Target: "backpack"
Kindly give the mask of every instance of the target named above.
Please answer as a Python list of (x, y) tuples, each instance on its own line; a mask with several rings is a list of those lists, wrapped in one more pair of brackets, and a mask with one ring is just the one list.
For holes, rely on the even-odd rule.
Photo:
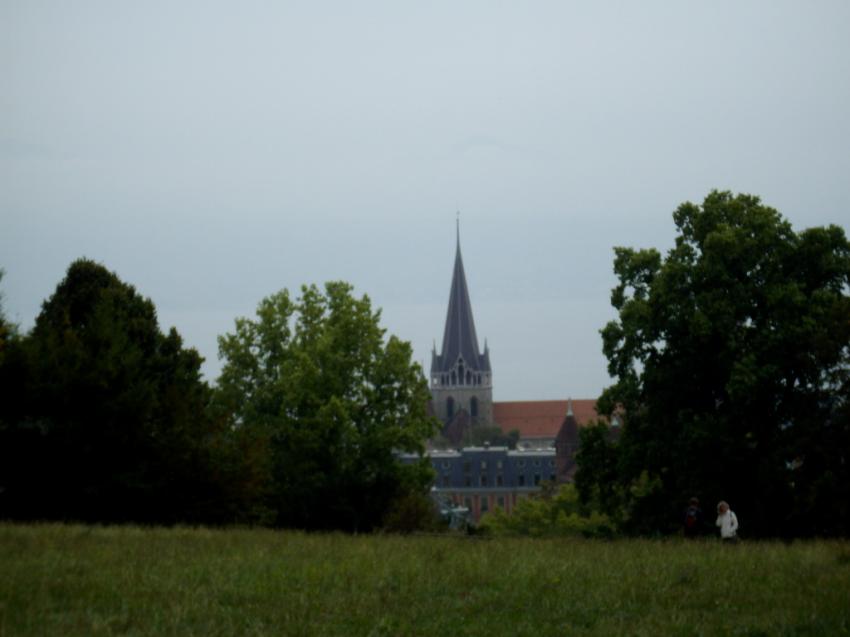
[(685, 526), (687, 530), (692, 531), (696, 531), (699, 525), (698, 510), (696, 507), (688, 507), (685, 518)]

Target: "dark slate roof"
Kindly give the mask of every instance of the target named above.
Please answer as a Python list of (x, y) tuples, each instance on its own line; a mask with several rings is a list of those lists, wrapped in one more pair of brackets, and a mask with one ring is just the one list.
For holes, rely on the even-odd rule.
[[(505, 447), (466, 447), (460, 450), (442, 451), (432, 451), (428, 453), (437, 478), (435, 486), (437, 491), (464, 491), (468, 493), (505, 492), (533, 492), (539, 490), (538, 480), (557, 480), (557, 462), (555, 449), (523, 450), (510, 451)], [(406, 464), (417, 462), (420, 458), (415, 454), (399, 454), (399, 459)]]
[(475, 328), (458, 238), (455, 261), (441, 354), (434, 353), (432, 360), (432, 372), (449, 371), (457, 361), (458, 357), (462, 356), (468, 368), (475, 371), (490, 372), (489, 352), (485, 349), (483, 356), (480, 352)]

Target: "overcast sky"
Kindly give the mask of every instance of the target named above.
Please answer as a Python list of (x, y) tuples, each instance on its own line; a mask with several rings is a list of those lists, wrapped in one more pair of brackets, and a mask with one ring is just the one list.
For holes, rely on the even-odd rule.
[(216, 338), (275, 290), (335, 279), (346, 279), (383, 309), (383, 326), (414, 345), (416, 360), (430, 365), (430, 346), (442, 337), (454, 255), (456, 210), (460, 210), (461, 242), (478, 335), (489, 340), (496, 400), (594, 398), (609, 383), (598, 330), (614, 316), (610, 303), (613, 245), (670, 248), (674, 232), (671, 213), (683, 200), (700, 201), (712, 187), (756, 194), (783, 213), (797, 229), (850, 220), (850, 1), (493, 2), (173, 2), (0, 0), (0, 262), (4, 312), (26, 330), (75, 257), (95, 258), (154, 301), (164, 330), (173, 325), (206, 358), (205, 375), (213, 381), (219, 372)]

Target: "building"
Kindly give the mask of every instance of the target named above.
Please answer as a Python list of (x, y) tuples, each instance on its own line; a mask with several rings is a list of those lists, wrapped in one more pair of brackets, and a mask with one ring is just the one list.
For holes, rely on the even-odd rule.
[(485, 340), (482, 354), (477, 336), (462, 257), (458, 231), (454, 264), (448, 305), (440, 353), (433, 347), (430, 373), (431, 411), (443, 424), (443, 435), (456, 445), (464, 439), (464, 433), (474, 427), (497, 427), (505, 434), (515, 431), (519, 432), (520, 449), (545, 449), (553, 447), (566, 415), (570, 412), (579, 427), (596, 418), (595, 400), (581, 399), (575, 400), (522, 401), (493, 402), (493, 372), (488, 345)]
[[(462, 258), (458, 232), (449, 301), (440, 353), (433, 347), (430, 373), (431, 411), (443, 424), (442, 436), (457, 448), (447, 450), (431, 449), (429, 456), (436, 475), (434, 489), (437, 494), (469, 509), (473, 520), (497, 506), (510, 513), (519, 499), (539, 490), (541, 482), (570, 482), (576, 471), (575, 454), (578, 449), (580, 427), (596, 419), (595, 399), (493, 402), (493, 373), (487, 341), (482, 352), (479, 346)], [(497, 428), (504, 434), (519, 432), (517, 449), (488, 445), (459, 448), (468, 432), (477, 427)]]
[[(497, 507), (510, 513), (520, 499), (538, 491), (544, 481), (554, 483), (557, 479), (557, 465), (555, 449), (511, 450), (506, 447), (483, 446), (441, 451), (430, 451), (429, 458), (436, 476), (433, 491), (456, 505), (467, 507), (473, 521), (478, 522), (481, 516)], [(411, 462), (417, 458), (413, 455), (406, 455), (401, 460)]]
[(454, 267), (441, 351), (438, 355), (435, 347), (432, 351), (430, 384), (433, 414), (444, 423), (447, 431), (461, 430), (471, 426), (488, 426), (493, 424), (492, 373), (488, 347), (485, 342), (484, 353), (480, 352), (463, 265), (458, 232)]
[(567, 415), (572, 415), (578, 426), (584, 425), (597, 418), (595, 407), (597, 402), (592, 399), (569, 399), (565, 400), (519, 401), (494, 402), (494, 421), (504, 432), (519, 431), (519, 446), (526, 449), (552, 447)]

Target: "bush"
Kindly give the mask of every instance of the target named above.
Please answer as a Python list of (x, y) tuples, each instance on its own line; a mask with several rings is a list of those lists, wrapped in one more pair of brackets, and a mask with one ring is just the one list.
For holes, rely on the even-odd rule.
[(537, 495), (520, 500), (510, 515), (498, 508), (483, 517), (479, 526), (484, 532), (498, 536), (510, 535), (540, 537), (567, 536), (576, 536), (588, 538), (609, 538), (615, 536), (615, 526), (608, 516), (592, 510), (587, 506), (580, 504), (576, 487), (570, 483), (556, 487), (548, 485)]

